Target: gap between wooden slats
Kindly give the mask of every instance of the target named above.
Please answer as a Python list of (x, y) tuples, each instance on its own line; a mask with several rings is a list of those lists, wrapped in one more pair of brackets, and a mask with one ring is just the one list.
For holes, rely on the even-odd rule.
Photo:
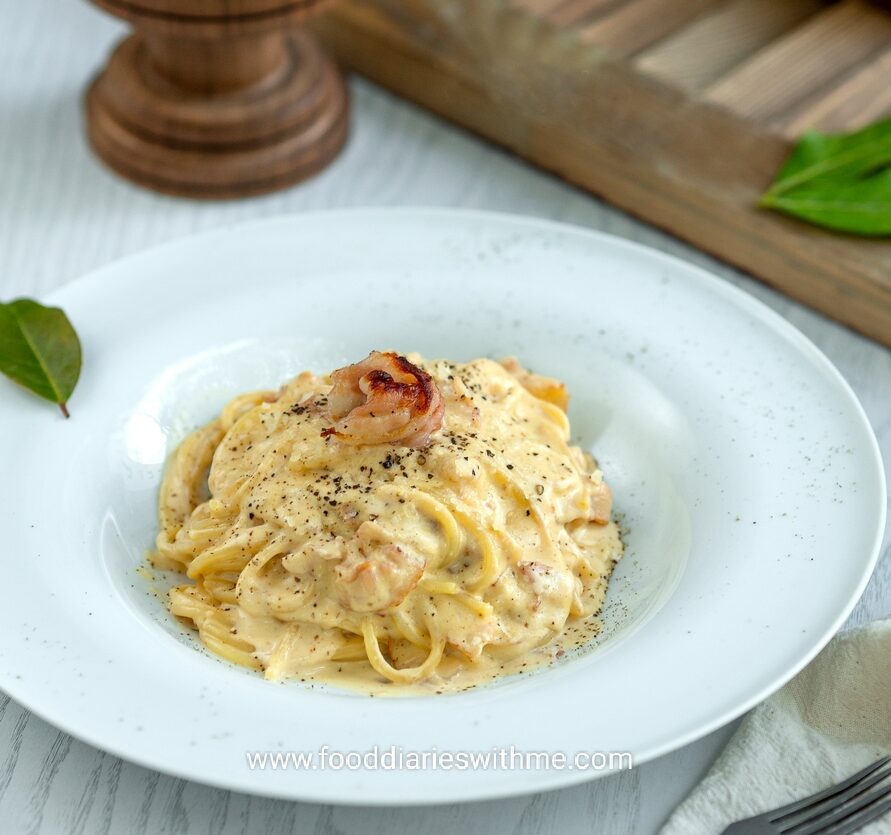
[(736, 69), (705, 90), (704, 99), (725, 106), (743, 116), (770, 123), (781, 130), (820, 97), (824, 91), (885, 49), (891, 41), (891, 14), (858, 0), (847, 0), (828, 8), (758, 52)]
[(826, 7), (824, 0), (731, 0), (712, 11), (707, 12), (679, 31), (642, 53), (634, 62), (640, 70), (691, 92), (699, 91), (730, 71), (737, 65), (805, 19)]
[(826, 132), (844, 132), (862, 127), (891, 113), (891, 48), (876, 59), (841, 81), (836, 87), (826, 92), (810, 106), (797, 113), (784, 124), (783, 131), (791, 140), (810, 128), (816, 128)]
[(633, 55), (679, 29), (708, 8), (717, 4), (718, 0), (629, 0), (613, 11), (578, 29), (581, 42), (590, 42), (604, 47), (610, 53), (617, 56)]

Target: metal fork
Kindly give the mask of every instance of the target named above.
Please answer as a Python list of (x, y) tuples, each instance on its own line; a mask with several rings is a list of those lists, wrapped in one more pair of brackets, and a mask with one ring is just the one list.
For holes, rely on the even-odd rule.
[(731, 824), (721, 835), (821, 835), (848, 835), (891, 811), (891, 783), (869, 791), (867, 791), (891, 776), (891, 756), (886, 756), (866, 768), (834, 786), (786, 806)]

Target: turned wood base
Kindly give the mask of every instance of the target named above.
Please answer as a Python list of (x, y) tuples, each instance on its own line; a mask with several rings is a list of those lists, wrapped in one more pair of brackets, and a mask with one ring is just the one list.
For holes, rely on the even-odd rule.
[(280, 31), (243, 35), (236, 39), (220, 33), (211, 38), (171, 38), (167, 33), (139, 32), (123, 41), (86, 93), (88, 136), (96, 153), (119, 174), (146, 187), (171, 194), (201, 198), (232, 198), (276, 190), (307, 178), (324, 168), (340, 150), (346, 138), (348, 102), (344, 85), (337, 68), (310, 36), (298, 29), (284, 27)]

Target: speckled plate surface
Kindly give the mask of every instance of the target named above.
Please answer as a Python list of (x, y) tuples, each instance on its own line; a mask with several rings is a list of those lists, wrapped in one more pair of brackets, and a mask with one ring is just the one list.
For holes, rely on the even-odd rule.
[[(604, 773), (576, 768), (484, 769), (250, 769), (245, 752), (298, 751), (484, 751), (503, 746), (529, 752), (630, 752), (639, 763), (693, 740), (745, 711), (788, 680), (830, 639), (860, 596), (874, 565), (884, 523), (885, 488), (876, 440), (852, 392), (824, 356), (789, 324), (752, 298), (692, 266), (633, 244), (570, 227), (494, 214), (404, 210), (333, 213), (284, 218), (181, 240), (111, 265), (53, 294), (79, 328), (85, 348), (85, 372), (65, 423), (54, 409), (4, 382), (0, 383), (0, 507), (4, 528), (4, 604), (0, 609), (0, 686), (29, 709), (85, 741), (152, 768), (226, 788), (297, 799), (375, 804), (440, 802), (490, 798), (560, 787)], [(325, 371), (366, 354), (372, 346), (460, 359), (514, 354), (534, 369), (567, 381), (575, 436), (598, 457), (628, 530), (627, 554), (612, 581), (602, 637), (588, 653), (536, 674), (459, 695), (403, 699), (372, 698), (293, 682), (277, 685), (209, 656), (167, 615), (160, 596), (165, 578), (146, 579), (137, 571), (154, 536), (156, 495), (164, 459), (188, 430), (211, 417), (235, 392), (273, 385), (305, 367)]]

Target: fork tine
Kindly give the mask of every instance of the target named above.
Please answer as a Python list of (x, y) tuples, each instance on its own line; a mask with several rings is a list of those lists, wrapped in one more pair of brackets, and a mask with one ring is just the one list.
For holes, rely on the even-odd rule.
[(840, 783), (800, 800), (789, 804), (772, 811), (768, 819), (772, 823), (777, 823), (789, 816), (837, 796), (857, 784), (863, 779), (868, 777), (891, 761), (891, 754), (878, 760)]
[(789, 820), (781, 824), (781, 830), (786, 831), (817, 820), (839, 808), (843, 805), (851, 802), (872, 787), (891, 776), (891, 767), (882, 766), (859, 780), (848, 788), (812, 806), (801, 810), (794, 821)]
[(831, 835), (850, 835), (865, 826), (869, 823), (881, 817), (891, 811), (891, 797), (878, 805), (865, 809), (856, 815), (846, 820), (839, 826), (832, 830)]
[[(862, 795), (852, 802), (846, 803), (830, 814), (813, 819), (804, 828), (796, 827), (797, 835), (815, 835), (828, 832), (834, 825), (847, 820), (856, 812), (866, 813), (873, 810), (868, 808), (882, 799), (891, 796), (891, 785), (887, 785), (869, 793)], [(836, 830), (832, 830), (834, 835)]]
[[(800, 811), (793, 825), (797, 826), (814, 821), (858, 797), (871, 787), (891, 776), (891, 767), (881, 766), (871, 773), (861, 778), (852, 786)], [(785, 829), (792, 826), (792, 820), (780, 825)]]

